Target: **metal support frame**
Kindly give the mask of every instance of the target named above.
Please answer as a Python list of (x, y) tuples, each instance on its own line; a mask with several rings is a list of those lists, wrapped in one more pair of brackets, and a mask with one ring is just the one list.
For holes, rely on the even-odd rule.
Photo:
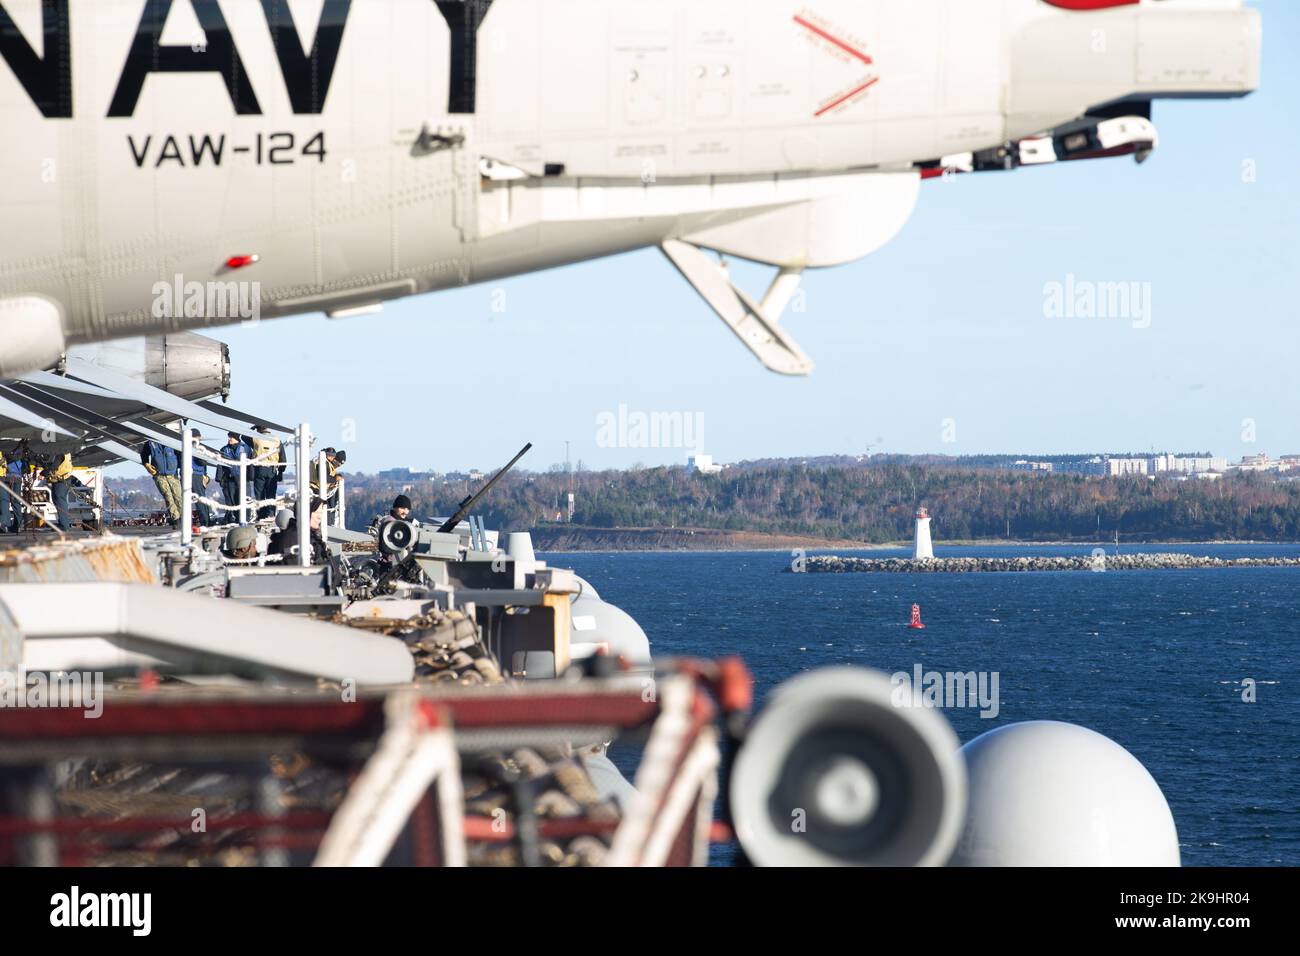
[[(181, 539), (183, 547), (192, 544), (194, 507), (198, 498), (202, 496), (202, 490), (195, 492), (193, 479), (194, 443), (199, 437), (197, 430), (187, 426), (182, 431), (181, 466), (182, 471), (181, 482), (183, 503), (181, 517), (182, 522)], [(197, 457), (202, 461), (219, 468), (221, 464), (220, 456), (213, 456), (200, 452)], [(244, 517), (241, 510), (241, 524)]]
[[(327, 502), (329, 495), (328, 476), (328, 463), (326, 453), (322, 450), (319, 454), (317, 460), (317, 480), (320, 497)], [(329, 510), (328, 505), (324, 511), (321, 530), (322, 537), (325, 537), (329, 524)]]
[[(288, 815), (283, 798), (283, 787), (279, 779), (271, 772), (264, 774), (258, 782), (256, 796), (259, 813), (268, 820), (284, 820)], [(265, 829), (266, 842), (259, 850), (259, 866), (283, 868), (290, 865), (290, 857), (288, 849), (282, 844), (287, 832), (283, 827), (271, 825)]]
[[(335, 813), (296, 809), (284, 814), (272, 786), (259, 791), (262, 811), (236, 815), (239, 828), (253, 827), (259, 848), (308, 847), (321, 832), (314, 866), (375, 866), (384, 863), (409, 830), (415, 865), (465, 866), (467, 845), (522, 843), (530, 824), (541, 839), (613, 834), (605, 866), (706, 864), (720, 758), (717, 740), (718, 700), (725, 715), (748, 710), (748, 704), (722, 704), (729, 697), (707, 662), (682, 661), (657, 678), (657, 694), (648, 699), (640, 679), (628, 674), (561, 688), (549, 681), (515, 687), (388, 689), (383, 699), (365, 693), (349, 704), (326, 690), (287, 695), (279, 691), (257, 691), (231, 699), (163, 693), (156, 701), (127, 697), (105, 708), (89, 739), (77, 707), (18, 712), (0, 724), (0, 766), (45, 764), (92, 752), (113, 759), (138, 759), (142, 739), (160, 762), (196, 765), (217, 760), (262, 767), (265, 752), (312, 748), (311, 742), (367, 760)], [(637, 791), (621, 798), (621, 819), (507, 820), (503, 829), (479, 812), (465, 813), (460, 755), (559, 739), (600, 741), (648, 729), (650, 734), (636, 779)], [(253, 653), (258, 673), (286, 658), (307, 657), (320, 667), (318, 648), (323, 640), (329, 665), (308, 672), (331, 679), (367, 667), (371, 684), (384, 685), (409, 682), (413, 662), (400, 642), (374, 634), (337, 635), (340, 628), (312, 621), (288, 624), (291, 649), (253, 633), (253, 616), (279, 616), (276, 612), (234, 607), (244, 619), (198, 620), (228, 647), (205, 646), (206, 653)], [(25, 839), (29, 851), (42, 849), (30, 837), (48, 835), (59, 841), (53, 861), (85, 864), (84, 854), (68, 852), (78, 833), (132, 832), (141, 837), (187, 825), (189, 820), (137, 818), (129, 831), (103, 819), (70, 820), (50, 801), (16, 807), (18, 819), (0, 821)], [(138, 634), (142, 649), (157, 650), (153, 638), (179, 618), (190, 619), (181, 603), (232, 604), (191, 595), (164, 594), (166, 606), (123, 608), (121, 632)], [(0, 599), (17, 598), (17, 621), (36, 623), (49, 616), (41, 585), (0, 586)], [(89, 633), (101, 634), (106, 607), (78, 612)], [(151, 606), (166, 589), (134, 588), (142, 602)], [(393, 658), (387, 673), (371, 668), (375, 655)], [(66, 637), (66, 623), (50, 619), (51, 637)], [(101, 590), (125, 586), (75, 584), (64, 587)], [(186, 634), (179, 643), (197, 647), (202, 635)], [(91, 858), (101, 850), (93, 839), (86, 842)], [(43, 781), (30, 780), (23, 794), (36, 791)], [(210, 854), (218, 848), (208, 842), (195, 851)], [(272, 852), (263, 863), (285, 862)], [(400, 659), (405, 678), (394, 672)]]
[(683, 240), (669, 239), (659, 245), (662, 252), (739, 339), (766, 368), (780, 374), (800, 376), (811, 373), (814, 364), (778, 321), (798, 287), (803, 268), (796, 266), (780, 266), (762, 300), (758, 303), (732, 283), (726, 266), (715, 261), (699, 247)]
[(182, 431), (181, 468), (182, 472), (181, 476), (182, 504), (180, 516), (181, 524), (181, 542), (184, 547), (191, 546), (193, 535), (193, 468), (193, 444), (194, 430), (187, 426)]
[(241, 450), (239, 462), (239, 521), (241, 525), (248, 524), (248, 508), (249, 496), (247, 488), (248, 474), (248, 459), (246, 453)]
[(454, 867), (466, 866), (465, 842), (462, 830), (464, 813), (459, 759), (445, 715), (413, 690), (395, 691), (385, 702), (386, 728), (374, 752), (334, 816), (313, 865), (321, 867), (382, 865), (425, 794), (433, 792), (439, 809), (442, 864)]
[(99, 523), (99, 531), (103, 535), (106, 525), (104, 508), (105, 502), (104, 467), (95, 468), (95, 484), (93, 490), (93, 500), (96, 510)]
[(310, 538), (310, 498), (309, 481), (311, 433), (308, 423), (301, 423), (296, 430), (297, 511), (297, 524), (299, 555), (298, 566), (309, 566), (311, 557)]
[(605, 861), (606, 866), (663, 866), (669, 864), (675, 838), (688, 823), (694, 823), (693, 859), (684, 861), (697, 866), (706, 864), (709, 815), (716, 793), (716, 773), (721, 757), (713, 720), (716, 712), (711, 701), (700, 696), (701, 688), (688, 676), (677, 674), (656, 681), (660, 714), (653, 726), (635, 777), (636, 795), (626, 809)]

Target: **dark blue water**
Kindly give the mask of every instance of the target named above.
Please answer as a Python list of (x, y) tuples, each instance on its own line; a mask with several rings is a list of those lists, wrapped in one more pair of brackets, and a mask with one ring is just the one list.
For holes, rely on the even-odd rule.
[[(1059, 719), (1095, 729), (1123, 745), (1149, 769), (1167, 797), (1178, 828), (1184, 865), (1300, 865), (1300, 568), (950, 574), (786, 574), (791, 556), (780, 552), (735, 553), (602, 553), (549, 555), (552, 565), (571, 567), (644, 626), (656, 655), (743, 656), (754, 674), (758, 698), (795, 673), (828, 665), (859, 664), (884, 670), (997, 671), (1000, 675), (1000, 714), (983, 720), (975, 708), (944, 710), (963, 743), (996, 726), (1030, 719)], [(1140, 548), (1222, 556), (1300, 555), (1300, 545), (1177, 545)], [(939, 548), (940, 555), (1089, 554), (1094, 546)], [(921, 604), (926, 630), (907, 628), (913, 602)], [(1243, 703), (1241, 681), (1256, 681), (1257, 702)], [(858, 553), (879, 556), (907, 553), (878, 550)]]

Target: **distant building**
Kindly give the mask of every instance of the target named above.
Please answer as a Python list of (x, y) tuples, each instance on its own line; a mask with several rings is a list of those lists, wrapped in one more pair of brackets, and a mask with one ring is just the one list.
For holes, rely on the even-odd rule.
[(1148, 463), (1146, 458), (1108, 458), (1104, 461), (1104, 475), (1113, 476), (1146, 475), (1148, 471)]
[(1090, 476), (1105, 474), (1105, 462), (1101, 457), (1095, 456), (1090, 459), (1069, 461), (1061, 463), (1057, 469), (1060, 473)]
[(1153, 474), (1169, 473), (1196, 474), (1207, 472), (1223, 472), (1227, 466), (1227, 459), (1210, 456), (1180, 456), (1167, 453), (1148, 457), (1148, 471)]
[(1246, 471), (1264, 471), (1276, 466), (1265, 452), (1260, 454), (1243, 456), (1240, 463), (1235, 467), (1239, 470)]
[(399, 467), (378, 471), (375, 476), (382, 480), (398, 481), (427, 480), (434, 476), (434, 472), (426, 469), (420, 469), (405, 467)]
[[(1188, 476), (1212, 472), (1223, 473), (1228, 467), (1227, 458), (1207, 455), (1183, 455), (1162, 453), (1149, 455), (1110, 455), (1064, 461), (1057, 463), (1021, 459), (1006, 467), (1019, 471), (1044, 471), (1083, 476)], [(1277, 467), (1275, 462), (1272, 466), (1245, 464), (1244, 467)], [(1295, 466), (1300, 468), (1300, 460)]]
[(724, 466), (720, 465), (714, 463), (711, 455), (697, 455), (688, 457), (687, 464), (688, 468), (701, 474), (714, 474), (722, 471)]

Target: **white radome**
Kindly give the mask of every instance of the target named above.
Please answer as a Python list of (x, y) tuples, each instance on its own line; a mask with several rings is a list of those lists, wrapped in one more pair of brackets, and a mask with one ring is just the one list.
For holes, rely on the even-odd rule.
[(962, 749), (970, 781), (966, 826), (950, 865), (964, 866), (1180, 866), (1180, 854), (1176, 825), (1161, 789), (1145, 767), (1123, 747), (1103, 735), (1077, 725), (1054, 721), (1029, 721), (996, 728), (970, 741)]

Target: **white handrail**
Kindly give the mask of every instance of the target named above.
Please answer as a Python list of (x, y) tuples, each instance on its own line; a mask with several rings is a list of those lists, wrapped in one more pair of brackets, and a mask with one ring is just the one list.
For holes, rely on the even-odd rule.
[[(319, 496), (327, 502), (330, 495), (328, 480), (328, 461), (326, 453), (322, 450), (319, 454), (317, 464), (317, 484)], [(321, 531), (322, 537), (326, 537), (329, 524), (329, 509), (327, 504), (323, 513)]]
[(193, 444), (194, 430), (187, 426), (182, 430), (181, 483), (182, 496), (181, 523), (181, 545), (188, 548), (192, 543), (193, 477)]
[(309, 480), (311, 435), (308, 423), (301, 423), (296, 431), (297, 445), (296, 449), (297, 520), (299, 555), (299, 565), (305, 567), (311, 565), (310, 528), (310, 499)]

